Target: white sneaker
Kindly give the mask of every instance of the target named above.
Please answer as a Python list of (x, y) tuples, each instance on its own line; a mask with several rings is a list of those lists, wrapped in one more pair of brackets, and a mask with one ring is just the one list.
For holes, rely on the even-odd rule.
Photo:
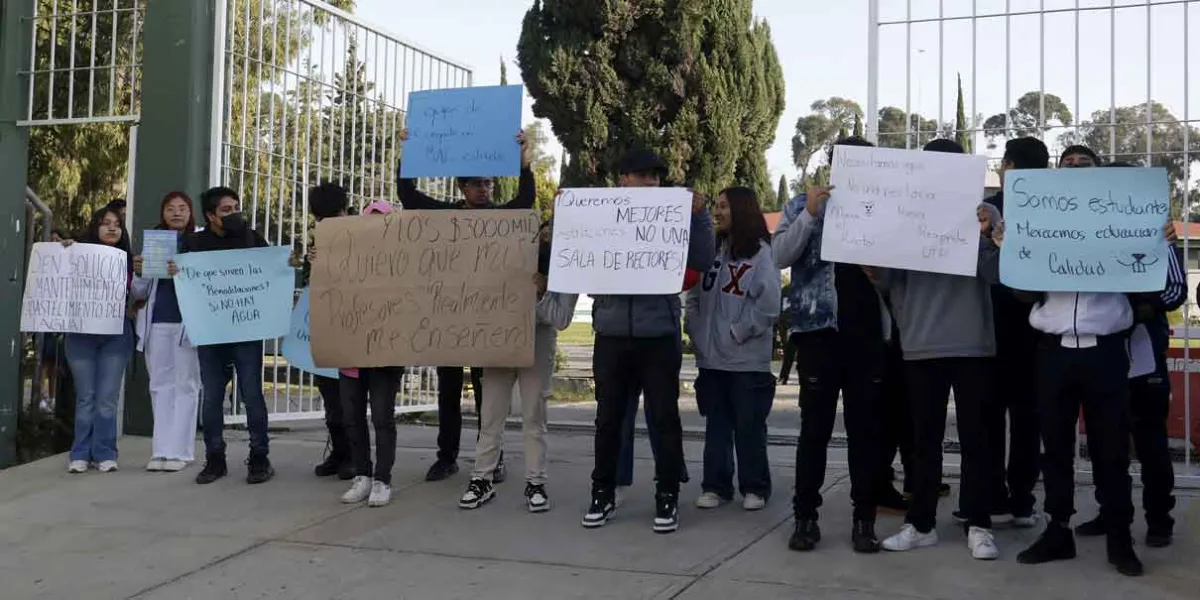
[(341, 500), (342, 503), (351, 504), (359, 503), (368, 499), (372, 492), (372, 481), (370, 477), (356, 475), (349, 490), (342, 495)]
[(912, 524), (905, 524), (900, 532), (884, 540), (882, 544), (883, 549), (896, 552), (901, 552), (936, 545), (938, 542), (938, 537), (935, 529), (927, 533), (920, 533)]
[(382, 507), (390, 504), (391, 494), (391, 486), (376, 479), (372, 484), (368, 502), (368, 507)]
[(702, 509), (716, 509), (724, 503), (724, 499), (717, 494), (712, 492), (703, 492), (696, 501), (696, 507)]
[(762, 497), (755, 494), (746, 494), (743, 499), (743, 509), (747, 511), (757, 511), (763, 509), (766, 505), (766, 500)]
[(85, 473), (88, 469), (89, 465), (88, 461), (80, 460), (74, 460), (69, 462), (68, 468), (68, 472), (74, 474), (80, 474)]
[(153, 458), (146, 464), (146, 470), (150, 472), (154, 472), (163, 471), (164, 467), (165, 459), (161, 458)]
[(179, 472), (186, 468), (188, 462), (180, 460), (164, 460), (162, 466), (162, 471), (167, 472)]
[(119, 466), (117, 461), (109, 460), (107, 461), (101, 461), (98, 466), (98, 470), (102, 473), (108, 473), (115, 472), (119, 470)]
[(1040, 514), (1035, 512), (1028, 516), (1014, 516), (1010, 523), (1011, 527), (1019, 529), (1026, 529), (1035, 528), (1038, 524), (1040, 520)]
[(972, 526), (969, 529), (967, 539), (967, 545), (970, 550), (973, 557), (978, 560), (993, 560), (999, 557), (999, 551), (995, 543), (993, 534), (990, 530)]

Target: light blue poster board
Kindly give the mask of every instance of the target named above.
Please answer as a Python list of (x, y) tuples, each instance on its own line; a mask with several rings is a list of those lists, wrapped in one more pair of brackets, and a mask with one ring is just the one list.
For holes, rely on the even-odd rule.
[(409, 96), (406, 125), (409, 137), (405, 143), (401, 171), (402, 178), (494, 176), (516, 176), (520, 173), (521, 149), (516, 137), (521, 130), (523, 86), (474, 87), (412, 92)]
[(292, 313), (289, 331), (282, 341), (282, 353), (288, 364), (302, 371), (316, 375), (331, 378), (338, 378), (338, 370), (334, 368), (316, 368), (311, 352), (310, 329), (309, 323), (310, 315), (310, 288), (304, 288), (301, 292)]
[(192, 344), (199, 346), (271, 339), (287, 335), (291, 313), (295, 275), (288, 263), (290, 248), (283, 246), (249, 249), (186, 253), (177, 255), (175, 259), (178, 271), (174, 282), (185, 327)]
[(1165, 168), (1074, 168), (1007, 171), (1005, 178), (1004, 197), (1005, 234), (1001, 253), (1001, 281), (1011, 288), (1028, 291), (1095, 292), (1131, 292), (1163, 290), (1165, 284), (1169, 250), (1162, 234), (1170, 214), (1169, 187)]
[(168, 263), (174, 259), (178, 244), (178, 231), (151, 229), (143, 231), (142, 266), (142, 277), (149, 279), (162, 279), (169, 278)]

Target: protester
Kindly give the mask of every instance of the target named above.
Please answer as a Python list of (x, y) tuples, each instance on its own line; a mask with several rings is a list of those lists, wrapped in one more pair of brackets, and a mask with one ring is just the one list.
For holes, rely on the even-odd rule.
[[(436, 200), (418, 190), (415, 180), (401, 177), (401, 166), (397, 164), (397, 188), (400, 201), (405, 210), (466, 209), (532, 209), (536, 199), (536, 180), (532, 172), (528, 146), (523, 133), (519, 133), (516, 138), (521, 148), (521, 168), (516, 198), (507, 203), (498, 205), (493, 203), (494, 177), (461, 177), (456, 179), (457, 186), (463, 197), (462, 201), (446, 202)], [(458, 473), (457, 459), (460, 447), (462, 423), (462, 409), (463, 367), (438, 367), (438, 448), (437, 461), (427, 470), (426, 481), (440, 481)], [(471, 367), (471, 377), (477, 415), (481, 415), (482, 387), (482, 369)], [(501, 455), (492, 480), (498, 483), (505, 479), (506, 469)], [(400, 135), (401, 142), (407, 140), (409, 132), (405, 128)]]
[[(354, 479), (356, 473), (352, 457), (351, 447), (344, 416), (339, 379), (314, 375), (313, 380), (322, 398), (325, 424), (328, 437), (327, 452), (323, 461), (314, 467), (314, 474), (319, 477), (328, 477), (337, 475), (340, 480)], [(349, 200), (345, 189), (337, 184), (326, 182), (311, 188), (308, 198), (309, 208), (317, 224), (325, 219), (346, 216), (349, 211)], [(300, 287), (305, 289), (309, 285), (311, 273), (311, 262), (316, 250), (314, 243), (310, 240), (308, 253), (302, 258), (294, 255), (293, 264), (298, 263), (301, 269), (300, 278)]]
[[(1129, 381), (1133, 447), (1141, 468), (1142, 500), (1147, 528), (1145, 543), (1150, 548), (1162, 548), (1172, 545), (1174, 520), (1170, 514), (1175, 505), (1173, 464), (1170, 453), (1167, 425), (1170, 409), (1170, 382), (1166, 364), (1166, 353), (1170, 343), (1170, 327), (1167, 314), (1181, 307), (1187, 298), (1187, 282), (1182, 251), (1175, 243), (1178, 236), (1171, 225), (1164, 233), (1170, 245), (1165, 289), (1158, 295), (1138, 295), (1133, 308), (1135, 325), (1130, 344), (1130, 356), (1152, 356), (1152, 370), (1144, 374), (1132, 373)], [(1106, 531), (1102, 514), (1075, 528), (1076, 535), (1088, 537), (1104, 535)], [(1130, 163), (1111, 163), (1109, 167), (1132, 167)]]
[[(132, 354), (133, 336), (131, 322), (125, 320), (122, 333), (110, 335), (71, 333), (65, 335), (64, 351), (73, 377), (75, 392), (74, 438), (69, 455), (68, 472), (83, 473), (93, 464), (102, 474), (118, 471), (117, 434), (117, 414), (122, 381), (127, 363)], [(114, 247), (128, 254), (130, 250), (129, 238), (119, 214), (106, 208), (93, 213), (80, 243)], [(129, 260), (125, 283), (128, 288), (132, 275), (132, 261)], [(73, 243), (70, 239), (60, 242), (66, 247)]]
[[(653, 528), (658, 533), (677, 531), (679, 482), (683, 469), (682, 430), (678, 408), (679, 380), (682, 358), (680, 323), (681, 307), (678, 294), (662, 295), (598, 295), (593, 297), (593, 327), (596, 333), (593, 362), (598, 407), (595, 440), (595, 468), (593, 472), (591, 502), (582, 522), (584, 527), (592, 528), (605, 526), (615, 511), (615, 487), (622, 443), (622, 426), (629, 412), (630, 396), (638, 389), (642, 390), (652, 430), (656, 430), (660, 441), (660, 452), (656, 459), (656, 507)], [(686, 267), (701, 270), (708, 269), (715, 255), (712, 225), (701, 197), (694, 193)], [(624, 155), (619, 164), (620, 186), (625, 187), (658, 187), (669, 170), (661, 159), (651, 151), (635, 150)]]
[[(196, 478), (197, 484), (209, 484), (227, 475), (226, 446), (223, 436), (224, 422), (224, 393), (234, 372), (245, 411), (247, 428), (250, 435), (247, 483), (258, 484), (270, 480), (275, 473), (269, 460), (268, 416), (262, 389), (263, 350), (261, 340), (202, 346), (198, 348), (203, 396), (201, 420), (206, 451), (206, 463)], [(249, 226), (242, 212), (241, 201), (236, 191), (226, 187), (214, 187), (201, 194), (200, 203), (207, 225), (205, 229), (184, 236), (184, 252), (218, 251), (264, 247), (268, 245), (261, 235)]]
[[(536, 321), (533, 366), (521, 368), (491, 367), (484, 369), (484, 378), (488, 381), (480, 419), (480, 435), (477, 445), (475, 466), (467, 489), (458, 502), (461, 509), (476, 509), (495, 497), (494, 476), (502, 450), (506, 419), (510, 412), (514, 384), (520, 388), (526, 483), (524, 494), (529, 512), (540, 513), (550, 509), (550, 500), (545, 488), (547, 480), (546, 401), (541, 391), (553, 375), (552, 362), (555, 353), (558, 333), (569, 325), (573, 316), (578, 295), (546, 291), (549, 261), (540, 266), (534, 282), (537, 288)], [(540, 247), (548, 253), (550, 245), (550, 226), (548, 222), (542, 229)]]
[[(1129, 450), (1131, 433), (1128, 340), (1134, 317), (1129, 295), (1118, 293), (1064, 292), (1034, 293), (1036, 300), (1028, 320), (1041, 335), (1037, 348), (1036, 385), (1040, 433), (1043, 446), (1042, 469), (1045, 492), (1045, 508), (1050, 520), (1037, 542), (1017, 556), (1020, 563), (1033, 565), (1076, 557), (1075, 539), (1069, 525), (1074, 509), (1074, 464), (1077, 423), (1082, 405), (1089, 443), (1089, 452), (1095, 471), (1096, 493), (1104, 519), (1108, 560), (1122, 575), (1140, 576), (1145, 569), (1134, 551), (1130, 529), (1133, 513)], [(1011, 162), (1006, 160), (1001, 179), (1007, 176)], [(993, 236), (1003, 244), (1003, 228)]]
[(126, 222), (127, 210), (127, 202), (123, 199), (116, 199), (109, 202), (105, 207), (105, 209), (115, 212), (124, 224)]
[[(902, 531), (883, 541), (884, 550), (905, 551), (937, 544), (936, 518), (948, 402), (953, 388), (963, 467), (961, 495), (966, 521), (967, 545), (974, 559), (992, 560), (1000, 556), (992, 532), (990, 504), (993, 488), (1002, 474), (990, 468), (988, 419), (994, 418), (993, 386), (995, 345), (990, 286), (999, 282), (999, 248), (989, 239), (992, 228), (1001, 218), (993, 205), (981, 204), (977, 209), (979, 224), (977, 272), (975, 277), (895, 269), (865, 268), (870, 278), (891, 300), (904, 354), (904, 375), (908, 387), (913, 421), (915, 478), (912, 501)], [(962, 153), (964, 149), (952, 140), (941, 139), (926, 144), (924, 151)]]
[[(349, 443), (355, 477), (351, 486), (341, 497), (342, 503), (353, 504), (367, 501), (369, 507), (382, 507), (390, 503), (392, 470), (395, 461), (397, 432), (395, 417), (395, 399), (405, 369), (403, 366), (340, 369), (339, 394), (342, 403), (341, 416)], [(363, 216), (390, 214), (393, 210), (392, 204), (377, 200), (363, 210)], [(368, 405), (375, 434), (376, 459), (373, 465), (370, 457), (371, 446), (367, 423)], [(309, 257), (315, 257), (315, 250)]]
[[(997, 284), (991, 288), (996, 340), (994, 395), (996, 415), (988, 420), (990, 470), (1006, 474), (993, 489), (991, 504), (992, 521), (996, 524), (1007, 523), (1016, 528), (1030, 528), (1036, 526), (1039, 514), (1034, 510), (1036, 500), (1033, 493), (1040, 471), (1038, 460), (1041, 448), (1038, 430), (1035, 383), (1038, 334), (1029, 323), (1030, 305), (1017, 298), (1008, 286)], [(1045, 144), (1037, 138), (1025, 137), (1009, 140), (1006, 144), (1003, 166), (1005, 170), (1046, 168), (1049, 158)], [(1004, 196), (1002, 191), (985, 200), (1004, 214)], [(1086, 155), (1080, 152), (1080, 160), (1099, 161), (1088, 149)], [(961, 510), (954, 515), (963, 521)]]
[[(56, 405), (56, 399), (58, 390), (60, 359), (62, 353), (63, 337), (62, 333), (43, 333), (42, 336), (39, 366), (39, 375), (45, 383), (41, 390), (40, 406), (44, 410), (49, 410), (52, 405)], [(50, 241), (60, 243), (69, 238), (60, 230), (56, 229), (51, 232)]]
[[(146, 467), (147, 471), (179, 472), (194, 460), (197, 414), (199, 408), (200, 374), (197, 352), (184, 331), (181, 313), (173, 279), (148, 279), (142, 277), (143, 257), (139, 255), (133, 258), (134, 279), (132, 289), (132, 298), (143, 303), (137, 314), (137, 350), (144, 353), (148, 374), (154, 421), (151, 458)], [(165, 195), (160, 207), (160, 222), (154, 229), (177, 232), (177, 252), (185, 236), (195, 230), (192, 201), (185, 193), (176, 191)], [(174, 276), (176, 269), (173, 259), (167, 266), (169, 276)]]
[[(891, 321), (880, 295), (858, 266), (823, 261), (820, 257), (826, 206), (832, 187), (814, 187), (787, 203), (772, 243), (776, 268), (791, 268), (792, 288), (790, 324), (792, 344), (797, 347), (797, 369), (800, 382), (801, 428), (796, 453), (796, 484), (793, 502), (795, 525), (788, 546), (795, 551), (812, 551), (822, 537), (818, 522), (826, 471), (827, 450), (841, 397), (849, 447), (849, 463), (853, 509), (852, 542), (855, 552), (876, 553), (880, 547), (875, 531), (875, 489), (878, 473), (882, 407), (882, 385)], [(872, 146), (870, 142), (856, 136), (838, 140), (835, 145)]]
[(734, 461), (744, 510), (754, 511), (764, 508), (772, 493), (770, 469), (767, 454), (766, 421), (775, 397), (775, 381), (770, 369), (774, 348), (774, 330), (781, 304), (781, 276), (773, 261), (769, 234), (754, 190), (734, 186), (720, 193), (712, 212), (718, 247), (717, 258), (700, 285), (688, 293), (685, 325), (693, 345), (699, 373), (695, 383), (697, 404), (706, 419), (702, 492), (696, 503), (698, 508), (710, 510), (734, 499)]

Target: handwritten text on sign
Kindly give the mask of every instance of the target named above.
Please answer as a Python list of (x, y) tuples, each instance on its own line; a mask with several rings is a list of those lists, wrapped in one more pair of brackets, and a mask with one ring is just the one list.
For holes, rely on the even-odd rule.
[(406, 125), (409, 134), (401, 166), (402, 176), (406, 178), (431, 177), (514, 176), (520, 172), (520, 146), (516, 139), (521, 127), (523, 86), (493, 86), (410, 92)]
[(1165, 284), (1168, 249), (1163, 237), (1163, 228), (1169, 217), (1170, 209), (1167, 173), (1163, 168), (1078, 168), (1010, 171), (1006, 174), (1004, 195), (1005, 237), (1001, 253), (1001, 281), (1012, 288), (1034, 291), (1127, 292), (1162, 290)]
[(310, 288), (304, 288), (301, 292), (293, 309), (288, 335), (283, 338), (281, 345), (281, 351), (288, 364), (302, 371), (329, 378), (338, 378), (338, 369), (323, 369), (316, 367), (312, 357), (310, 329)]
[(59, 243), (34, 243), (31, 252), (22, 309), (21, 332), (57, 332), (120, 335), (124, 326), (128, 275), (127, 254), (123, 250), (98, 244), (76, 243), (66, 248)]
[(370, 215), (323, 220), (315, 229), (317, 257), (312, 270), (310, 323), (314, 358), (317, 366), (342, 368), (420, 365), (522, 367), (533, 365), (534, 304), (536, 300), (537, 236), (540, 223), (535, 213), (527, 210), (490, 210), (486, 211), (404, 211), (387, 215)]
[(294, 273), (288, 265), (289, 247), (278, 247), (187, 253), (175, 257), (178, 270), (175, 282), (181, 313), (190, 339), (197, 346), (271, 339), (286, 335), (289, 326), (294, 286)]
[(683, 188), (592, 188), (562, 190), (556, 200), (551, 261), (548, 288), (556, 292), (596, 294), (667, 294), (680, 293), (690, 237), (692, 193)]
[(971, 276), (977, 273), (979, 227), (976, 211), (982, 199), (986, 173), (986, 158), (979, 156), (866, 147), (835, 146), (830, 182), (835, 188), (826, 207), (821, 256), (826, 261)]

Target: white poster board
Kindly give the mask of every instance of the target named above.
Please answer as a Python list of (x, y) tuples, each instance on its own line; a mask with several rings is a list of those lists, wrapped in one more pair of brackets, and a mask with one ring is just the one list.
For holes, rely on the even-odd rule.
[(588, 294), (676, 294), (681, 291), (690, 236), (692, 193), (684, 188), (592, 188), (561, 190), (556, 199), (548, 289), (555, 292)]
[(68, 247), (56, 242), (34, 243), (30, 256), (22, 307), (21, 332), (58, 332), (115, 335), (123, 332), (125, 319), (128, 276), (126, 251), (98, 244), (76, 243)]
[(982, 156), (869, 147), (835, 146), (830, 183), (835, 187), (826, 207), (821, 256), (825, 261), (969, 276), (977, 274), (979, 227), (976, 211), (982, 200), (988, 160)]

